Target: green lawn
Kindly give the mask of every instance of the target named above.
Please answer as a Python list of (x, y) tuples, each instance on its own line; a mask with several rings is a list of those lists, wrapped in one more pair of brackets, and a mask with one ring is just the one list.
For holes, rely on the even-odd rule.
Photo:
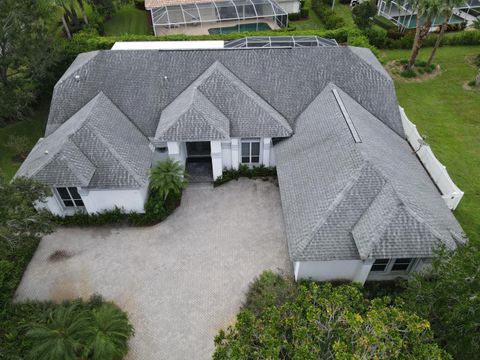
[[(436, 61), (442, 66), (442, 73), (434, 79), (419, 83), (396, 81), (397, 94), (400, 102), (411, 121), (417, 124), (420, 133), (427, 136), (426, 140), (431, 146), (439, 160), (444, 164), (455, 183), (464, 191), (465, 195), (455, 213), (467, 234), (472, 239), (480, 239), (480, 92), (465, 91), (462, 86), (466, 82), (474, 78), (476, 69), (465, 62), (466, 55), (480, 54), (480, 45), (470, 47), (447, 47), (439, 49)], [(382, 52), (383, 59), (387, 61), (395, 59), (408, 58), (409, 50), (393, 50)], [(423, 49), (420, 54), (420, 58), (426, 60), (429, 54), (430, 49)]]
[(39, 138), (43, 136), (48, 115), (49, 104), (50, 100), (48, 100), (39, 105), (37, 109), (30, 118), (24, 121), (15, 123), (2, 128), (0, 126), (0, 170), (8, 179), (12, 177), (21, 164), (13, 159), (16, 154), (11, 148), (6, 146), (10, 136), (18, 136), (27, 137), (31, 147), (33, 147)]
[(151, 13), (135, 8), (133, 4), (129, 4), (124, 6), (109, 20), (105, 24), (104, 30), (106, 36), (112, 36), (128, 34), (143, 35), (153, 35), (153, 32), (148, 20)]

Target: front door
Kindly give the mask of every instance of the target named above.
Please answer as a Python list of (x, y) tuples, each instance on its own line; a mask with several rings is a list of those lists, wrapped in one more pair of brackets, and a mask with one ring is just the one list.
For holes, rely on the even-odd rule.
[(186, 143), (187, 149), (187, 157), (190, 158), (201, 158), (210, 157), (211, 153), (210, 142), (206, 141), (208, 142), (188, 142)]

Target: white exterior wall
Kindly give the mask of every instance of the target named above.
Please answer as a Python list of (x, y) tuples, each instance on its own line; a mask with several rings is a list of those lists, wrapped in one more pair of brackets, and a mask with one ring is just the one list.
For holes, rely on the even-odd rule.
[(42, 209), (46, 209), (48, 210), (54, 215), (63, 217), (65, 214), (65, 212), (62, 206), (56, 196), (47, 197), (45, 202), (35, 202), (34, 207), (38, 210)]
[(146, 200), (148, 191), (146, 185), (144, 188), (128, 190), (112, 190), (106, 189), (102, 190), (98, 189), (79, 189), (79, 193), (85, 205), (86, 210), (90, 214), (114, 209), (115, 207), (123, 209), (126, 212), (133, 212), (144, 213), (144, 204)]
[(210, 143), (211, 149), (212, 171), (213, 175), (213, 179), (215, 180), (220, 176), (222, 175), (224, 166), (223, 167), (222, 150), (222, 146), (220, 141), (211, 141)]
[(169, 157), (173, 160), (178, 161), (185, 167), (187, 155), (186, 143), (184, 142), (167, 142), (167, 145)]
[(223, 168), (227, 168), (228, 169), (232, 168), (232, 148), (231, 141), (226, 141), (221, 143), (222, 159), (222, 164)]
[(294, 272), (296, 280), (303, 279), (312, 279), (318, 281), (334, 281), (345, 280), (358, 282), (363, 284), (367, 278), (373, 261), (351, 260), (335, 260), (331, 261), (314, 261), (294, 262)]

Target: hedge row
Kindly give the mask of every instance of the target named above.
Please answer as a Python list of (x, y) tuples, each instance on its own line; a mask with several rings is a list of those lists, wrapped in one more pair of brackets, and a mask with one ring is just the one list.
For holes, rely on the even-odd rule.
[(252, 167), (247, 166), (249, 165), (241, 164), (238, 170), (232, 169), (224, 169), (223, 174), (214, 181), (214, 187), (216, 187), (226, 183), (232, 180), (237, 180), (241, 177), (251, 178), (265, 178), (272, 177), (276, 178), (277, 174), (276, 167), (266, 167), (263, 165)]
[[(415, 33), (413, 30), (409, 31), (405, 34), (401, 34), (396, 31), (389, 30), (389, 31), (379, 28), (373, 27), (369, 29), (366, 29), (364, 33), (371, 45), (381, 49), (410, 49), (413, 44)], [(474, 45), (480, 45), (480, 30), (471, 30), (467, 31), (452, 32), (446, 33), (442, 41), (442, 46)], [(423, 46), (428, 47), (434, 46), (438, 36), (439, 35), (432, 32), (424, 42)]]

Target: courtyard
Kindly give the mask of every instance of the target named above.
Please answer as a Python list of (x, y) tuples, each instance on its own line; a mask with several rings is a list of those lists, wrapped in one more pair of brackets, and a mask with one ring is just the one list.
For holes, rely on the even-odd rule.
[(79, 297), (86, 298), (95, 293), (115, 302), (127, 312), (135, 328), (135, 336), (131, 341), (128, 359), (210, 359), (214, 346), (213, 340), (218, 331), (232, 323), (241, 305), (249, 283), (263, 271), (268, 269), (291, 274), (291, 265), (289, 261), (279, 191), (274, 181), (240, 179), (214, 189), (210, 184), (192, 184), (184, 192), (181, 205), (168, 219), (156, 226), (143, 228), (111, 227), (61, 228), (41, 241), (16, 293), (16, 302), (31, 299), (60, 301)]

